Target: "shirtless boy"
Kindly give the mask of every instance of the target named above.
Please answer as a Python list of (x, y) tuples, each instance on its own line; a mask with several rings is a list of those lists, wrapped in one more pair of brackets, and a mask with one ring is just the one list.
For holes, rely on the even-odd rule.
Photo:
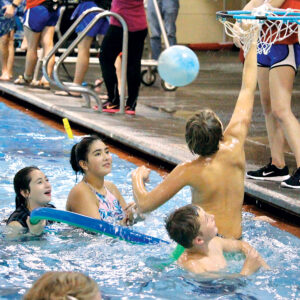
[(253, 274), (261, 267), (269, 270), (269, 267), (255, 249), (250, 246), (247, 242), (230, 239), (221, 238), (216, 236), (218, 230), (215, 223), (214, 216), (207, 213), (200, 207), (192, 204), (180, 208), (173, 212), (168, 218), (166, 222), (166, 227), (169, 235), (172, 239), (185, 248), (185, 250), (178, 260), (178, 264), (187, 270), (195, 273), (216, 272), (226, 267), (226, 261), (222, 252), (243, 252), (246, 257), (243, 267), (240, 274), (245, 276)]
[(198, 155), (196, 159), (179, 165), (155, 188), (148, 193), (143, 182), (148, 179), (150, 170), (143, 166), (134, 171), (132, 175), (133, 189), (136, 202), (141, 212), (148, 212), (154, 210), (166, 202), (185, 186), (190, 186), (192, 191), (192, 203), (199, 205), (207, 212), (213, 214), (220, 234), (227, 238), (240, 238), (242, 231), (241, 225), (242, 213), (242, 206), (244, 195), (245, 156), (244, 145), (251, 119), (257, 80), (256, 44), (251, 47), (245, 61), (243, 73), (242, 85), (232, 117), (225, 131), (220, 120), (212, 110), (203, 110), (196, 113), (186, 124), (186, 141), (191, 153)]

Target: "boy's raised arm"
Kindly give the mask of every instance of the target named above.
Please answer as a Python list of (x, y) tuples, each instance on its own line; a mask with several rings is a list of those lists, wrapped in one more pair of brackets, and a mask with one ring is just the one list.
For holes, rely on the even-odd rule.
[(249, 125), (251, 121), (252, 114), (254, 101), (254, 97), (256, 89), (257, 81), (257, 46), (256, 39), (254, 36), (251, 47), (245, 59), (243, 71), (242, 81), (242, 85), (235, 107), (232, 117), (224, 133), (225, 139), (227, 135), (236, 137), (242, 144), (245, 140), (247, 135)]

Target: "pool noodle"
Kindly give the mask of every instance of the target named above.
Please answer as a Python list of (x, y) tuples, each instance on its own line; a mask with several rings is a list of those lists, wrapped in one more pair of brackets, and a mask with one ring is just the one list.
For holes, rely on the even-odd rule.
[(63, 124), (69, 139), (73, 139), (73, 135), (69, 122), (67, 118), (63, 118)]
[(171, 258), (173, 259), (173, 262), (177, 261), (179, 258), (183, 253), (185, 249), (184, 247), (179, 244), (177, 244), (176, 248), (174, 250), (171, 254)]
[(169, 266), (178, 260), (179, 258), (183, 253), (185, 249), (184, 247), (178, 244), (177, 244), (176, 248), (173, 250), (168, 259), (165, 260), (157, 264), (156, 267), (160, 269), (161, 270), (165, 269), (164, 268)]
[(101, 233), (114, 238), (118, 238), (125, 241), (136, 244), (157, 244), (162, 243), (169, 244), (169, 242), (150, 236), (146, 235), (122, 226), (112, 224), (102, 220), (96, 219), (72, 212), (43, 207), (35, 209), (31, 212), (30, 219), (30, 223), (35, 224), (42, 220), (47, 220), (61, 222), (93, 232), (97, 233)]

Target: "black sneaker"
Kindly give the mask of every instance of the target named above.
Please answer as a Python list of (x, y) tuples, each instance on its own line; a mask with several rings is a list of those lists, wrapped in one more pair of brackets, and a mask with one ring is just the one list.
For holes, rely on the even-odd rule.
[(286, 188), (299, 189), (300, 189), (300, 168), (298, 168), (290, 178), (282, 182), (281, 181), (281, 186)]
[(270, 160), (270, 163), (267, 165), (255, 171), (248, 171), (246, 174), (246, 178), (257, 179), (255, 180), (275, 181), (282, 181), (286, 180), (290, 178), (289, 171), (287, 166), (281, 169), (278, 168), (274, 165), (273, 165)]

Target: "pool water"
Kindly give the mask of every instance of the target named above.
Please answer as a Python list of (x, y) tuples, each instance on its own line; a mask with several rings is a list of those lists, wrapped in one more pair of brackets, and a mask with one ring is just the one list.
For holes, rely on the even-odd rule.
[[(12, 182), (15, 172), (26, 166), (36, 165), (47, 175), (52, 185), (52, 202), (58, 209), (64, 209), (68, 193), (75, 183), (75, 176), (69, 164), (69, 154), (72, 144), (81, 138), (75, 136), (75, 141), (69, 140), (66, 135), (23, 113), (8, 107), (0, 101), (0, 187), (0, 299), (21, 299), (25, 292), (40, 275), (49, 270), (81, 271), (96, 280), (105, 299), (300, 299), (300, 270), (300, 239), (267, 223), (253, 221), (250, 213), (243, 213), (243, 237), (260, 252), (273, 270), (267, 272), (262, 270), (247, 278), (228, 279), (225, 275), (218, 279), (212, 280), (203, 276), (196, 276), (184, 271), (174, 264), (162, 270), (157, 266), (167, 259), (176, 244), (164, 245), (134, 245), (102, 235), (92, 235), (64, 224), (52, 224), (49, 231), (40, 237), (20, 238), (11, 241), (5, 237), (5, 226), (3, 220), (7, 218), (14, 209), (14, 194)], [(168, 213), (174, 209), (190, 202), (191, 197), (189, 189), (185, 188), (170, 201), (154, 212), (146, 216), (146, 220), (132, 226), (136, 230), (162, 239), (169, 240), (164, 227), (164, 220)], [(131, 185), (131, 171), (137, 167), (129, 162), (122, 160), (113, 154), (113, 170), (107, 178), (116, 184), (127, 202), (133, 201)], [(226, 256), (229, 263), (226, 273), (239, 272), (243, 261), (241, 254)], [(150, 189), (161, 181), (161, 177), (155, 172), (151, 172), (149, 187)]]

